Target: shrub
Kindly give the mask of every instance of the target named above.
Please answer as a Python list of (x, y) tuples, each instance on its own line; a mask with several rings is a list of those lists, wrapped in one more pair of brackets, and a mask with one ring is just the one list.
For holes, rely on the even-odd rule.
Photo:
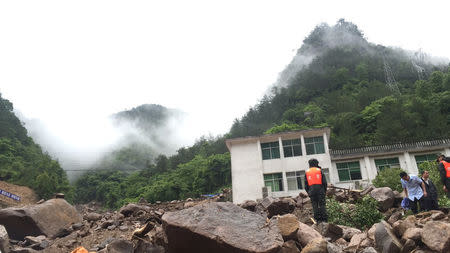
[(403, 191), (401, 184), (399, 175), (403, 170), (399, 168), (385, 168), (384, 170), (380, 171), (373, 181), (372, 182), (373, 185), (378, 188), (379, 187), (388, 187), (399, 192)]
[(360, 200), (354, 205), (346, 203), (340, 203), (334, 199), (327, 199), (327, 210), (329, 218), (329, 222), (341, 225), (356, 227), (360, 229), (365, 229), (370, 227), (381, 220), (384, 216), (377, 210), (377, 201), (369, 196), (365, 196), (364, 198)]

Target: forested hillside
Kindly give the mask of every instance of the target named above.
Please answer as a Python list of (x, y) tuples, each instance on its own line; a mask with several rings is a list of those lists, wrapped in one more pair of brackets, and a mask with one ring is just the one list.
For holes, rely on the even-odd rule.
[(42, 198), (47, 198), (58, 192), (64, 192), (69, 200), (72, 198), (72, 193), (67, 179), (66, 174), (57, 161), (53, 160), (48, 154), (43, 153), (41, 147), (35, 143), (27, 134), (27, 131), (13, 112), (13, 104), (9, 101), (3, 98), (0, 93), (0, 180), (8, 181), (15, 184), (27, 186), (33, 189)]
[(325, 24), (316, 27), (304, 41), (293, 60), (280, 75), (279, 80), (274, 86), (271, 94), (266, 96), (240, 119), (235, 121), (230, 132), (231, 137), (262, 134), (266, 131), (270, 133), (289, 130), (325, 126), (330, 126), (332, 130), (330, 145), (335, 148), (380, 144), (390, 142), (401, 142), (419, 139), (431, 139), (449, 135), (450, 74), (448, 70), (449, 65), (435, 62), (429, 57), (419, 52), (414, 53), (372, 44), (366, 41), (356, 25), (342, 20), (332, 27)]

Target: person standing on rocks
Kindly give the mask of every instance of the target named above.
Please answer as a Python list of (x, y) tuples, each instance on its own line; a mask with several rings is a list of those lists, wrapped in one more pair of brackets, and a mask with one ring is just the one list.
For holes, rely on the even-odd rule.
[(438, 204), (438, 197), (437, 190), (434, 184), (430, 178), (429, 180), (429, 172), (425, 169), (422, 173), (422, 181), (424, 182), (426, 190), (428, 196), (424, 198), (423, 202), (422, 202), (424, 206), (424, 210), (437, 210), (439, 209)]
[(427, 193), (424, 182), (418, 177), (414, 175), (409, 175), (405, 172), (401, 172), (400, 174), (401, 180), (400, 180), (405, 193), (405, 196), (410, 200), (410, 207), (414, 214), (415, 214), (419, 211), (418, 210), (417, 204), (419, 201), (421, 210), (425, 209), (424, 208), (423, 203), (423, 196), (427, 197)]
[(322, 170), (317, 159), (311, 159), (307, 162), (309, 163), (309, 168), (305, 174), (305, 188), (310, 198), (312, 204), (314, 215), (314, 219), (318, 222), (327, 222), (328, 218), (326, 208), (325, 196), (327, 188), (327, 182)]
[(440, 173), (441, 180), (443, 185), (443, 190), (447, 193), (447, 197), (450, 198), (450, 159), (446, 157), (442, 154), (440, 154), (437, 159), (436, 161), (438, 162), (438, 169)]

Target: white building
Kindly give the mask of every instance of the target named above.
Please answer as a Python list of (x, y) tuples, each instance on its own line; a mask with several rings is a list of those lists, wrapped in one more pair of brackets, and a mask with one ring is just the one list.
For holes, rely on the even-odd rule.
[(330, 128), (321, 128), (258, 136), (243, 137), (226, 140), (226, 144), (230, 152), (231, 156), (233, 203), (241, 203), (246, 200), (255, 200), (263, 197), (263, 189), (267, 189), (269, 195), (274, 197), (295, 196), (304, 189), (304, 173), (308, 167), (308, 160), (315, 157), (323, 169), (329, 183), (339, 187), (354, 188), (355, 184), (366, 185), (374, 179), (378, 171), (390, 167), (399, 167), (411, 174), (418, 174), (418, 163), (425, 161), (434, 161), (438, 152), (450, 156), (450, 138), (445, 139), (412, 143), (387, 145), (337, 150), (330, 150), (328, 146), (330, 135)]

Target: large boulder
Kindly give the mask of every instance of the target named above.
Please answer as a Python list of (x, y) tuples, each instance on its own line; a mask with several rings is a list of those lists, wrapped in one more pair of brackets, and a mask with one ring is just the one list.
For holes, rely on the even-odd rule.
[(362, 231), (358, 229), (341, 225), (337, 225), (342, 229), (342, 238), (346, 240), (346, 241), (350, 241), (351, 239), (354, 235), (362, 233)]
[(392, 190), (388, 187), (380, 187), (382, 188), (377, 188), (373, 189), (370, 193), (370, 196), (377, 200), (378, 202), (379, 207), (380, 211), (386, 211), (393, 206), (395, 200), (395, 196)]
[(277, 199), (279, 198), (266, 197), (261, 201), (261, 205), (267, 210), (268, 216), (270, 218), (276, 215), (281, 215), (291, 213), (293, 212), (296, 206), (296, 202), (291, 198)]
[(328, 253), (327, 242), (325, 239), (321, 238), (317, 238), (308, 243), (302, 250), (301, 253)]
[(181, 252), (191, 252), (204, 253), (211, 252), (220, 253), (231, 252), (242, 253), (261, 252), (274, 253), (281, 249), (283, 241), (276, 224), (270, 222), (262, 216), (239, 207), (229, 202), (214, 202), (198, 205), (191, 208), (178, 211), (165, 213), (162, 217), (163, 225), (168, 241), (168, 253)]
[(288, 214), (281, 216), (278, 218), (278, 222), (277, 224), (281, 234), (284, 239), (292, 239), (296, 238), (296, 233), (299, 228), (299, 222), (296, 216), (292, 214)]
[(398, 239), (395, 235), (392, 230), (392, 227), (385, 221), (381, 221), (381, 222), (377, 224), (375, 232), (375, 243), (377, 248), (383, 253), (397, 253), (401, 251), (402, 245)]
[(437, 221), (430, 221), (425, 224), (421, 232), (422, 242), (427, 245), (431, 249), (440, 252), (450, 252), (450, 224), (445, 222)]
[(300, 243), (302, 247), (304, 247), (310, 242), (316, 239), (321, 239), (323, 238), (321, 234), (317, 231), (311, 227), (303, 223), (299, 222), (299, 228), (297, 232), (297, 239)]
[(51, 199), (42, 203), (42, 204), (27, 206), (19, 208), (8, 208), (0, 210), (0, 224), (4, 225), (11, 239), (22, 240), (28, 235), (35, 236), (44, 235), (48, 237), (52, 237), (58, 233), (62, 228), (69, 227), (73, 224), (82, 222), (81, 217), (73, 206), (63, 199), (60, 198), (56, 199)]
[(343, 230), (340, 226), (330, 223), (322, 222), (313, 226), (313, 228), (317, 231), (324, 237), (330, 238), (333, 242), (334, 241), (343, 236)]
[(0, 252), (9, 252), (9, 248), (10, 246), (9, 241), (9, 237), (7, 232), (4, 226), (2, 225), (0, 225)]

